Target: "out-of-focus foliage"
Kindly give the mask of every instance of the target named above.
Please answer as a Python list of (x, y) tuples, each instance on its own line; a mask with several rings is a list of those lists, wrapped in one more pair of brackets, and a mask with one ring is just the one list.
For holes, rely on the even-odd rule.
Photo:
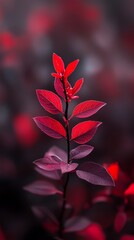
[[(82, 100), (95, 99), (107, 102), (107, 106), (95, 117), (104, 123), (93, 140), (91, 145), (95, 146), (95, 151), (91, 153), (90, 160), (99, 163), (105, 163), (116, 181), (116, 189), (102, 189), (79, 182), (76, 178), (72, 178), (68, 200), (73, 205), (76, 214), (80, 214), (80, 209), (89, 209), (89, 216), (93, 223), (83, 232), (79, 233), (76, 239), (89, 239), (123, 240), (134, 239), (134, 203), (133, 192), (134, 168), (134, 98), (134, 2), (130, 0), (115, 0), (111, 1), (101, 0), (92, 1), (87, 0), (0, 0), (0, 196), (0, 238), (10, 240), (47, 239), (46, 229), (52, 228), (51, 222), (44, 226), (44, 217), (36, 206), (41, 207), (49, 202), (51, 207), (56, 211), (56, 207), (50, 196), (44, 199), (28, 194), (21, 188), (38, 177), (33, 168), (32, 162), (44, 154), (52, 144), (52, 140), (39, 132), (31, 118), (45, 113), (38, 103), (36, 98), (35, 89), (52, 89), (53, 78), (49, 75), (52, 71), (51, 62), (51, 56), (54, 51), (64, 58), (66, 63), (78, 58), (81, 59), (81, 63), (70, 79), (73, 84), (77, 77), (84, 73), (85, 83), (81, 91), (81, 100), (75, 99), (72, 108)], [(65, 149), (64, 143), (57, 141), (57, 145)], [(75, 239), (73, 235), (68, 235), (68, 239)], [(79, 119), (75, 118), (73, 124), (77, 124)], [(118, 169), (116, 165), (109, 166), (118, 162)], [(84, 161), (90, 157), (87, 156)], [(79, 184), (79, 188), (75, 187)]]

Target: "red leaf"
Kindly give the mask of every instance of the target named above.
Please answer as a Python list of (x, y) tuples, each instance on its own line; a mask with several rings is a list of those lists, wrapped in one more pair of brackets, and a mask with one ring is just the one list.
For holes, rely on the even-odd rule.
[(84, 80), (82, 77), (81, 79), (77, 80), (74, 86), (72, 91), (73, 93), (74, 96), (81, 88), (83, 84)]
[(85, 180), (90, 183), (98, 185), (107, 186), (113, 186), (115, 185), (113, 180), (111, 176), (109, 174), (105, 168), (100, 165), (96, 163), (91, 162), (87, 162), (83, 164), (78, 168), (81, 170), (77, 170), (76, 173), (78, 177)]
[(85, 101), (79, 104), (74, 108), (71, 118), (74, 117), (83, 118), (92, 116), (94, 114), (105, 105), (106, 105), (106, 103), (98, 101), (90, 100), (86, 100), (88, 101)]
[(37, 96), (40, 103), (44, 109), (53, 114), (57, 114), (61, 112), (62, 114), (63, 110), (62, 107), (62, 103), (60, 99), (56, 94), (51, 91), (45, 90), (36, 90)]
[(74, 232), (79, 231), (86, 228), (86, 227), (90, 225), (90, 220), (88, 218), (81, 216), (77, 216), (73, 217), (69, 219), (65, 222), (65, 227), (64, 232)]
[(78, 62), (79, 64), (79, 59), (78, 59), (74, 61), (69, 64), (68, 65), (65, 71), (64, 76), (66, 78), (72, 74), (77, 66)]
[(61, 96), (64, 100), (65, 98), (65, 96), (62, 82), (61, 81), (59, 78), (55, 78), (54, 83), (54, 87), (59, 96)]
[(115, 231), (118, 233), (122, 230), (125, 225), (127, 220), (127, 216), (125, 212), (118, 212), (115, 218), (114, 225)]
[(76, 148), (71, 150), (70, 155), (71, 155), (71, 159), (78, 159), (83, 158), (91, 153), (93, 149), (93, 147), (88, 145), (83, 145), (76, 147)]
[(87, 121), (80, 123), (73, 127), (71, 136), (71, 140), (73, 140), (78, 143), (81, 144), (83, 144), (89, 141), (90, 140), (91, 140), (95, 133), (97, 129), (97, 128), (101, 123), (102, 122), (94, 121)]
[(134, 183), (133, 183), (131, 184), (130, 184), (128, 188), (126, 190), (124, 194), (126, 196), (130, 195), (134, 195)]
[(39, 180), (41, 181), (36, 181), (24, 187), (24, 189), (32, 193), (40, 195), (52, 195), (57, 193), (62, 194), (62, 192), (56, 188), (56, 186), (52, 183), (45, 181), (43, 181)]
[(44, 117), (35, 117), (34, 120), (37, 125), (41, 130), (42, 131), (49, 136), (54, 138), (59, 139), (63, 137), (66, 137), (66, 132), (64, 128), (61, 124), (61, 123), (54, 119), (50, 117), (46, 116)]
[(51, 171), (60, 169), (60, 163), (59, 158), (58, 158), (55, 156), (50, 156), (52, 157), (48, 156), (50, 157), (45, 157), (41, 159), (34, 161), (34, 164), (38, 166), (40, 168), (47, 171)]
[(64, 63), (61, 57), (54, 53), (53, 54), (53, 65), (55, 69), (55, 71), (59, 73), (63, 73), (64, 71)]
[(119, 175), (119, 167), (118, 162), (114, 162), (116, 163), (112, 163), (108, 168), (107, 166), (107, 170), (111, 176), (112, 176), (115, 181), (118, 179)]

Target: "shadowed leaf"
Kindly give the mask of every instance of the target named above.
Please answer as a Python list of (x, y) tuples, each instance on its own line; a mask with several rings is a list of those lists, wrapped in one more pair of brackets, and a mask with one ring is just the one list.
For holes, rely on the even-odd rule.
[(42, 131), (49, 136), (54, 138), (59, 139), (63, 137), (66, 137), (66, 132), (64, 128), (61, 123), (54, 119), (50, 117), (44, 116), (46, 117), (35, 117), (34, 120), (37, 125), (41, 130)]
[(97, 129), (97, 128), (101, 123), (102, 122), (94, 121), (87, 121), (80, 123), (73, 127), (71, 136), (71, 140), (73, 140), (78, 143), (81, 144), (83, 144), (89, 141), (90, 140), (91, 140), (95, 133)]
[(76, 170), (76, 173), (78, 177), (88, 182), (96, 185), (109, 186), (115, 186), (114, 182), (112, 178), (109, 174), (105, 168), (100, 165), (96, 163), (91, 162), (88, 162), (84, 163), (79, 166), (79, 170)]
[(90, 100), (86, 100), (88, 101), (85, 101), (79, 104), (74, 108), (71, 118), (73, 117), (84, 118), (92, 116), (94, 114), (104, 106), (106, 105), (106, 103), (98, 101)]
[(71, 150), (70, 155), (71, 155), (71, 159), (78, 159), (83, 158), (90, 154), (94, 148), (92, 146), (88, 145), (83, 145), (79, 146)]
[(45, 90), (36, 90), (37, 96), (40, 103), (44, 109), (53, 114), (55, 114), (62, 113), (63, 111), (62, 107), (62, 103), (60, 99), (56, 94), (51, 91)]

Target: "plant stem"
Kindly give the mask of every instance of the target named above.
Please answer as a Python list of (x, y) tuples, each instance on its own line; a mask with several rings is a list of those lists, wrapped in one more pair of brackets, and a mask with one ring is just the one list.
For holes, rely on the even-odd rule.
[[(63, 191), (63, 200), (61, 212), (59, 219), (59, 236), (62, 240), (64, 227), (63, 219), (64, 221), (64, 216), (66, 205), (66, 200), (67, 188), (69, 181), (69, 171), (66, 176), (66, 179)], [(66, 104), (64, 116), (66, 120), (66, 127), (65, 125), (66, 132), (67, 148), (67, 162), (69, 165), (70, 159), (70, 140), (69, 131), (68, 114), (68, 100), (66, 91), (64, 77), (62, 80), (64, 92), (65, 96)]]

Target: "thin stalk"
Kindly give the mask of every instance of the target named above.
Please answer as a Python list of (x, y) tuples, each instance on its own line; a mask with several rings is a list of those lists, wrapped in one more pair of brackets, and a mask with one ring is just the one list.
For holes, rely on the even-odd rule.
[[(64, 225), (64, 217), (66, 205), (66, 199), (67, 189), (69, 181), (69, 173), (68, 174), (67, 172), (66, 179), (63, 191), (63, 200), (61, 212), (59, 219), (59, 236), (62, 240), (63, 235)], [(67, 161), (69, 165), (70, 159), (70, 140), (69, 131), (68, 114), (68, 107), (69, 107), (67, 95), (65, 86), (64, 77), (62, 80), (64, 92), (65, 96), (66, 104), (64, 116), (66, 120), (66, 127), (65, 125), (66, 132), (67, 148)]]

